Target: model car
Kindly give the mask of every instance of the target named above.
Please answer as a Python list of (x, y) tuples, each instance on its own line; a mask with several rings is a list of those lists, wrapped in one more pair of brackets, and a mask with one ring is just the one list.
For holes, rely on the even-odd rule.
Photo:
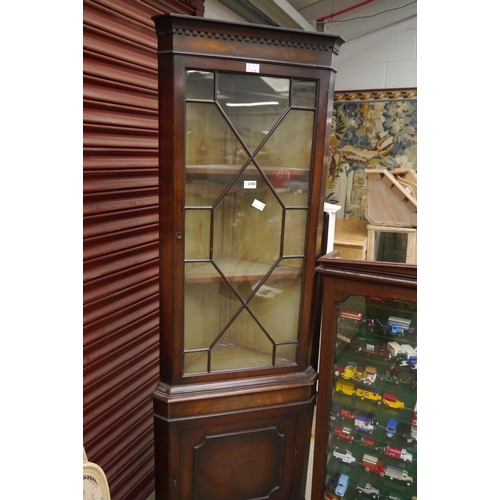
[(408, 424), (404, 422), (399, 422), (397, 425), (396, 432), (402, 439), (409, 443), (417, 441), (417, 427), (413, 425)]
[(393, 365), (390, 370), (386, 371), (387, 378), (393, 381), (397, 384), (400, 382), (408, 383), (415, 388), (417, 387), (417, 378), (416, 373), (402, 367)]
[(356, 391), (356, 395), (362, 399), (367, 399), (376, 401), (380, 403), (379, 401), (382, 400), (382, 396), (378, 393), (377, 392), (369, 391), (363, 389), (357, 388)]
[(328, 482), (327, 487), (329, 491), (334, 492), (335, 492), (336, 487), (337, 487), (340, 476), (340, 473), (338, 472), (334, 472), (331, 476)]
[(379, 489), (376, 488), (369, 483), (368, 483), (364, 481), (359, 481), (356, 487), (356, 492), (361, 495), (375, 499), (379, 498), (380, 493)]
[(398, 431), (398, 421), (395, 419), (391, 418), (390, 420), (389, 418), (386, 428), (386, 437), (393, 438)]
[(363, 437), (359, 440), (361, 444), (366, 446), (373, 447), (375, 446), (375, 441), (372, 439), (367, 437)]
[(398, 494), (393, 492), (389, 492), (387, 496), (386, 497), (387, 500), (403, 500), (403, 497), (399, 496)]
[(357, 366), (354, 374), (352, 378), (352, 380), (359, 382), (363, 381), (363, 377), (365, 369), (363, 366)]
[(337, 447), (335, 447), (332, 454), (334, 458), (341, 460), (342, 462), (354, 465), (356, 461), (356, 459), (352, 454), (351, 452), (343, 448)]
[(389, 456), (395, 458), (399, 459), (408, 463), (411, 463), (413, 458), (412, 454), (407, 451), (406, 449), (391, 445), (387, 445), (384, 449), (384, 453)]
[(396, 395), (389, 393), (383, 393), (382, 399), (382, 403), (387, 406), (391, 408), (402, 410), (404, 410), (405, 407), (404, 402), (399, 400)]
[(329, 492), (325, 492), (324, 495), (324, 500), (339, 500), (339, 498), (338, 496), (334, 494)]
[(345, 475), (346, 474), (341, 474), (339, 478), (337, 488), (336, 486), (335, 493), (340, 497), (344, 497), (345, 494), (349, 483), (349, 476)]
[(338, 420), (340, 416), (341, 406), (340, 404), (336, 403), (334, 405), (333, 403), (330, 413), (330, 418), (333, 422), (334, 421)]
[(353, 378), (356, 372), (356, 363), (350, 361), (345, 367), (342, 374), (341, 375), (344, 379), (348, 380)]
[(361, 463), (367, 472), (370, 471), (374, 472), (378, 474), (382, 477), (385, 475), (385, 466), (381, 459), (375, 456), (364, 454)]
[(371, 366), (367, 366), (363, 373), (362, 380), (364, 384), (370, 385), (375, 382), (377, 375), (377, 371), (375, 367)]
[(346, 365), (340, 364), (335, 364), (334, 367), (334, 375), (337, 376), (342, 376), (344, 372), (345, 366)]
[(352, 441), (354, 437), (352, 433), (352, 429), (348, 427), (334, 427), (333, 432), (333, 436), (337, 437), (351, 441)]

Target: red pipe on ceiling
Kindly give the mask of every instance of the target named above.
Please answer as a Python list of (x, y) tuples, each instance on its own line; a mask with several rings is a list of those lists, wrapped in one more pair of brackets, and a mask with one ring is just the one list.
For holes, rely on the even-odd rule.
[(339, 15), (352, 10), (369, 3), (373, 2), (375, 0), (365, 0), (365, 1), (347, 8), (332, 14), (318, 18), (315, 22), (320, 22), (330, 18), (332, 18)]

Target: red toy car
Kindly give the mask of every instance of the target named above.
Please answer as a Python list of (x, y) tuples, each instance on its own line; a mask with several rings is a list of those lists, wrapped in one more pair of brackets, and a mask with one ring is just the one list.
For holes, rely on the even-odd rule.
[(339, 437), (347, 440), (352, 441), (354, 437), (352, 433), (352, 429), (348, 427), (334, 427), (333, 432), (334, 437)]
[(372, 471), (377, 473), (381, 476), (385, 476), (385, 467), (382, 461), (376, 457), (370, 455), (364, 454), (362, 460), (362, 465), (366, 471)]
[(366, 437), (362, 437), (360, 441), (362, 445), (373, 447), (375, 446), (375, 442), (373, 439)]

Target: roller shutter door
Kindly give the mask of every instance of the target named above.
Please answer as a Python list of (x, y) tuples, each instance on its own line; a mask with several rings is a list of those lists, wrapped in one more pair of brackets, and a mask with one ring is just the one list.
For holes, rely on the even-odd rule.
[(151, 394), (158, 380), (158, 306), (158, 182), (157, 75), (156, 36), (151, 16), (171, 12), (203, 16), (203, 0), (162, 1), (158, 0), (83, 0), (83, 65), (84, 69), (83, 136), (84, 191), (83, 196), (83, 297), (83, 440), (89, 460), (98, 463), (106, 472), (113, 500), (144, 500), (154, 490), (154, 444)]

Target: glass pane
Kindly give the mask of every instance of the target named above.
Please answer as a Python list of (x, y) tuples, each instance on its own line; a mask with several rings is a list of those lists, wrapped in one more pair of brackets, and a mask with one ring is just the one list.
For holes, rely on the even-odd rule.
[[(286, 167), (288, 176), (294, 176), (288, 180), (292, 180), (302, 181), (302, 177), (306, 175), (308, 181), (308, 174), (311, 167), (311, 159), (314, 119), (314, 111), (294, 110), (290, 110), (286, 116), (273, 133), (269, 135), (263, 147), (256, 156), (257, 162), (260, 166), (271, 167)], [(307, 184), (302, 184), (302, 188), (307, 189)], [(288, 185), (285, 181), (283, 183), (279, 185)]]
[(214, 74), (210, 72), (195, 70), (188, 70), (186, 77), (186, 94), (188, 99), (195, 99), (214, 100)]
[(308, 212), (305, 210), (286, 210), (285, 233), (283, 255), (302, 255), (305, 251), (305, 244), (307, 224), (307, 218)]
[(185, 210), (185, 255), (186, 259), (208, 259), (210, 256), (210, 248), (211, 210)]
[(298, 326), (300, 314), (303, 259), (283, 259), (262, 286), (258, 286), (256, 294), (249, 303), (249, 307), (271, 337), (275, 342), (297, 340), (298, 336)]
[(374, 254), (376, 261), (383, 261), (405, 263), (406, 261), (408, 241), (408, 233), (383, 232), (375, 232)]
[(247, 311), (243, 310), (222, 337), (212, 349), (211, 370), (214, 371), (249, 368), (261, 366), (272, 366), (272, 360), (273, 344), (266, 336), (262, 330)]
[[(250, 165), (245, 170), (245, 175), (240, 176), (214, 208), (214, 230), (213, 257), (215, 262), (222, 268), (227, 269), (227, 276), (229, 280), (240, 280), (244, 275), (249, 279), (260, 278), (266, 274), (272, 265), (279, 258), (280, 250), (283, 208), (265, 180), (260, 173), (254, 166)], [(247, 182), (251, 182), (251, 188), (247, 187)]]
[(292, 83), (292, 106), (297, 107), (303, 107), (314, 108), (316, 105), (316, 92), (317, 84), (315, 81), (295, 80)]
[[(382, 498), (400, 498), (409, 500), (417, 496), (417, 446), (416, 442), (417, 402), (417, 304), (412, 302), (375, 297), (352, 296), (339, 305), (334, 372), (334, 389), (330, 412), (330, 436), (327, 451), (327, 474), (325, 480), (325, 490), (347, 498), (361, 491)], [(347, 482), (347, 492), (343, 494), (342, 481)]]
[[(309, 201), (309, 180), (315, 110), (290, 109), (290, 79), (257, 75), (218, 73), (191, 70), (187, 72), (188, 94), (186, 109), (185, 259), (202, 261), (185, 263), (184, 339), (185, 361), (184, 373), (189, 374), (290, 364), (296, 362), (302, 287), (303, 258), (295, 258), (304, 254)], [(310, 107), (315, 105), (316, 82), (297, 81), (293, 85), (295, 107)]]
[(243, 141), (252, 152), (255, 150), (289, 105), (289, 98), (290, 80), (281, 78), (263, 77), (255, 75), (241, 75), (222, 73), (218, 77), (217, 99), (221, 106), (240, 135)]
[(290, 344), (284, 344), (276, 346), (276, 364), (279, 365), (289, 364), (295, 362), (296, 357), (297, 353), (298, 343), (294, 343)]
[(208, 351), (204, 352), (190, 352), (184, 354), (184, 373), (188, 374), (203, 373), (207, 373), (208, 359)]

